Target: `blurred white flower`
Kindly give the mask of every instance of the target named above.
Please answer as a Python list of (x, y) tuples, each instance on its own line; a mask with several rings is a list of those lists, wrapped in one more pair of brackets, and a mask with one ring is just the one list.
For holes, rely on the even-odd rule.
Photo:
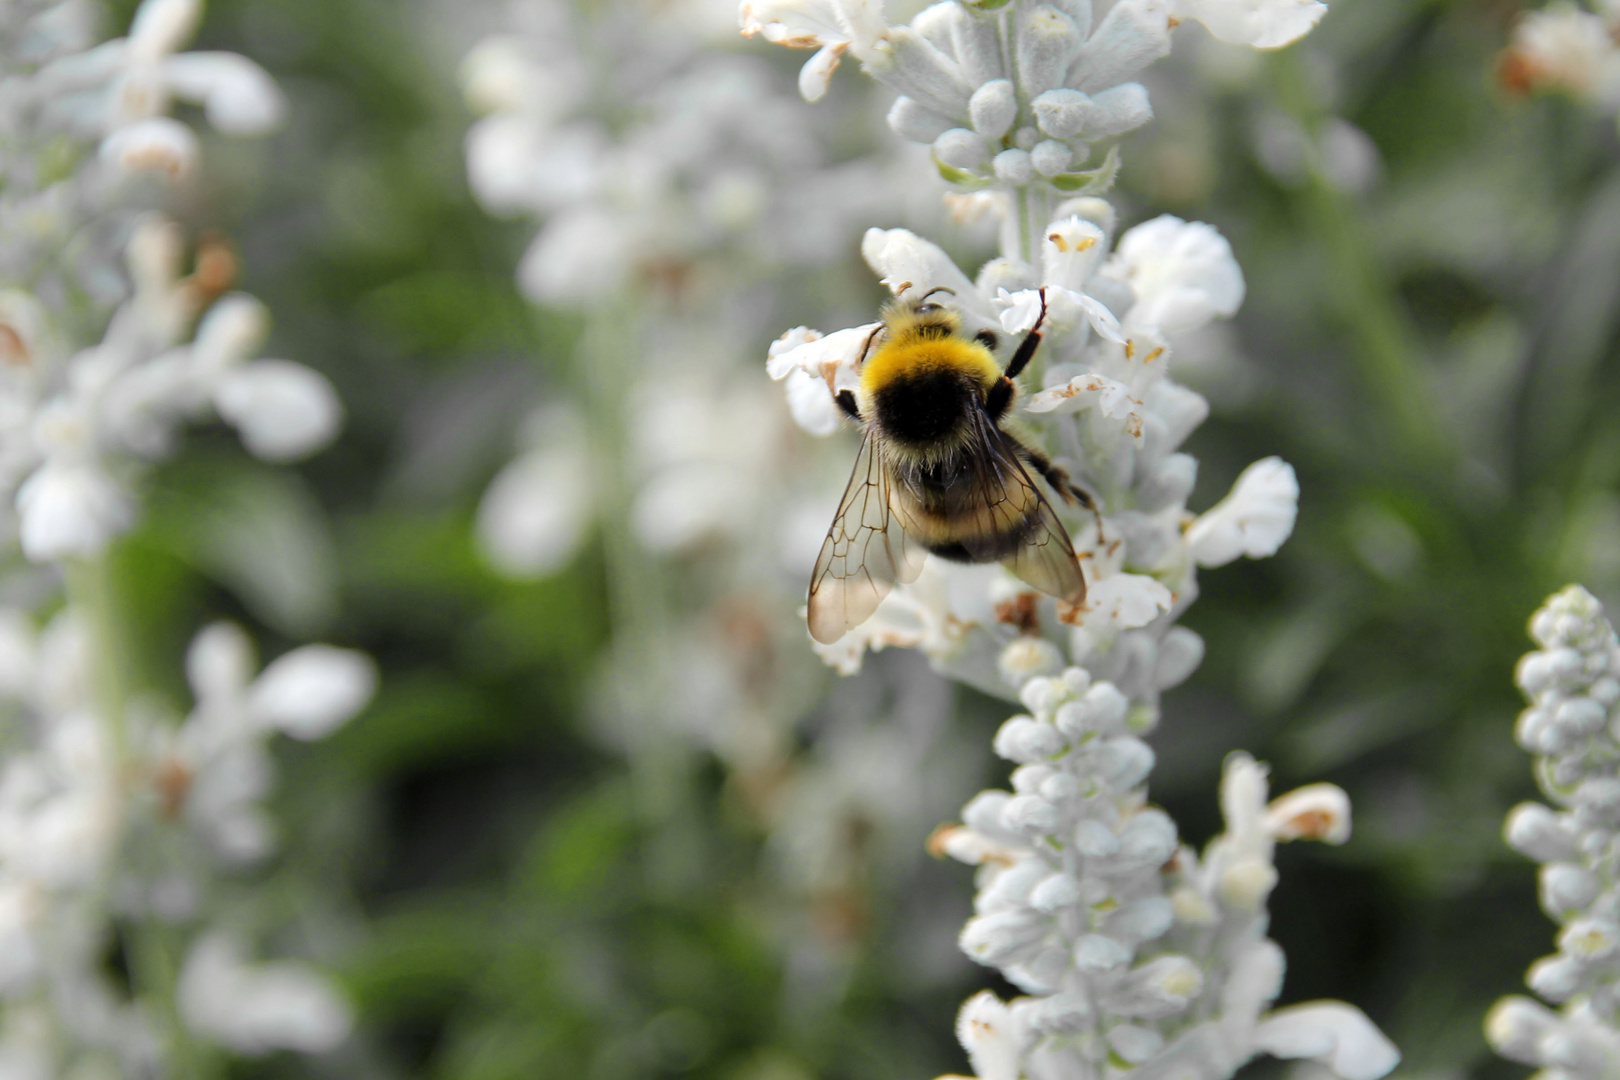
[(1265, 49), (1278, 48), (1290, 44), (1311, 30), (1326, 12), (1326, 4), (1313, 0), (1171, 0), (1170, 12), (1177, 19), (1194, 19), (1203, 23), (1213, 35), (1223, 41)]
[(226, 931), (206, 931), (193, 944), (180, 970), (177, 999), (181, 1015), (190, 1031), (240, 1053), (255, 1057), (280, 1048), (318, 1054), (333, 1050), (347, 1038), (354, 1021), (352, 1009), (327, 977), (308, 965), (291, 960), (250, 964), (244, 943)]
[(249, 452), (268, 462), (285, 462), (300, 459), (325, 447), (335, 437), (341, 424), (342, 406), (330, 383), (320, 374), (303, 365), (286, 360), (256, 360), (227, 371), (213, 391), (213, 402), (221, 418), (236, 428)]
[(1512, 39), (1498, 71), (1507, 88), (1521, 92), (1542, 89), (1557, 90), (1610, 109), (1620, 108), (1620, 49), (1615, 32), (1620, 26), (1620, 12), (1605, 4), (1596, 14), (1568, 0), (1556, 0), (1543, 8), (1523, 13), (1515, 27)]
[(540, 410), (526, 423), (528, 449), (503, 467), (484, 494), (478, 512), (475, 532), (484, 555), (499, 572), (514, 578), (541, 578), (564, 567), (579, 548), (595, 514), (591, 465), (584, 443), (583, 423), (569, 408), (557, 406)]

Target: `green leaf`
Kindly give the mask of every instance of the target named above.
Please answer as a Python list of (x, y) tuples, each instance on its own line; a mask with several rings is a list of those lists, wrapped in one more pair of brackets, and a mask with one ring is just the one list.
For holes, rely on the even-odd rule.
[(948, 182), (958, 186), (974, 190), (981, 189), (990, 185), (993, 181), (988, 178), (948, 165), (940, 161), (938, 157), (934, 155), (933, 160), (940, 176)]
[(1060, 191), (1074, 195), (1097, 195), (1108, 191), (1114, 184), (1120, 165), (1119, 147), (1110, 147), (1103, 163), (1096, 169), (1053, 176), (1050, 180), (1051, 184)]

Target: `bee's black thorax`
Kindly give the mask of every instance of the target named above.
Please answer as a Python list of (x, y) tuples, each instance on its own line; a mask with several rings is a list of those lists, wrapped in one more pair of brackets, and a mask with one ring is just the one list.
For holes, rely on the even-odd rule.
[(919, 449), (933, 448), (942, 442), (952, 442), (969, 420), (969, 410), (980, 407), (980, 390), (974, 381), (960, 372), (941, 367), (922, 370), (894, 379), (875, 391), (872, 404), (876, 414), (875, 420), (889, 439)]

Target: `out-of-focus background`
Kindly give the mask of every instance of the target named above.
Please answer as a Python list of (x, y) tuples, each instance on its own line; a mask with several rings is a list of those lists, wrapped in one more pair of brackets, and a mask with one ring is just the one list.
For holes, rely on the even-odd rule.
[[(117, 548), (118, 579), (140, 605), (145, 667), (169, 680), (201, 618), (227, 614), (275, 648), (313, 635), (370, 651), (383, 671), (373, 707), (325, 743), (280, 745), (282, 854), (263, 874), (267, 891), (324, 919), (328, 966), (357, 1003), (357, 1036), (325, 1065), (286, 1053), (233, 1066), (239, 1076), (526, 1077), (914, 1078), (967, 1070), (950, 1028), (959, 1000), (994, 978), (955, 948), (972, 896), (970, 869), (926, 856), (927, 833), (1006, 769), (988, 750), (1007, 705), (936, 678), (917, 654), (892, 649), (843, 679), (812, 655), (799, 618), (804, 555), (787, 549), (785, 522), (828, 514), (855, 442), (796, 435), (763, 358), (783, 329), (864, 323), (884, 295), (857, 253), (868, 225), (922, 228), (971, 265), (992, 253), (991, 237), (946, 217), (936, 176), (881, 123), (888, 96), (848, 69), (815, 107), (796, 96), (798, 57), (736, 36), (734, 8), (721, 2), (212, 0), (198, 47), (238, 50), (268, 68), (290, 100), (287, 124), (262, 143), (209, 147), (209, 181), (185, 225), (228, 234), (275, 322), (269, 351), (324, 371), (345, 401), (349, 422), (335, 447), (292, 470), (260, 466), (221, 433), (199, 428), (154, 477), (144, 523)], [(1290, 961), (1283, 1002), (1330, 996), (1360, 1005), (1403, 1050), (1406, 1075), (1518, 1075), (1485, 1049), (1480, 1018), (1551, 945), (1530, 864), (1500, 842), (1503, 813), (1533, 791), (1526, 758), (1510, 738), (1526, 618), (1548, 592), (1573, 580), (1620, 601), (1620, 146), (1612, 115), (1555, 95), (1516, 94), (1499, 73), (1519, 7), (1503, 0), (1338, 0), (1308, 39), (1279, 53), (1242, 52), (1189, 25), (1149, 79), (1158, 119), (1126, 142), (1116, 201), (1126, 225), (1166, 212), (1214, 223), (1229, 238), (1249, 284), (1243, 311), (1176, 364), (1215, 409), (1188, 449), (1202, 462), (1194, 510), (1210, 505), (1247, 461), (1277, 453), (1296, 467), (1302, 492), (1297, 531), (1276, 558), (1209, 571), (1185, 621), (1208, 643), (1203, 667), (1165, 700), (1152, 791), (1195, 844), (1219, 829), (1214, 792), (1224, 754), (1243, 747), (1272, 765), (1275, 790), (1331, 779), (1357, 808), (1349, 845), (1282, 849), (1271, 931)], [(467, 133), (504, 90), (500, 36), (546, 58), (532, 106), (620, 153), (578, 190), (559, 151), (545, 211), (468, 183)], [(532, 521), (494, 501), (492, 481), (532, 493), (549, 454), (567, 454), (587, 483), (551, 493), (561, 520)], [(637, 189), (661, 159), (667, 201)]]

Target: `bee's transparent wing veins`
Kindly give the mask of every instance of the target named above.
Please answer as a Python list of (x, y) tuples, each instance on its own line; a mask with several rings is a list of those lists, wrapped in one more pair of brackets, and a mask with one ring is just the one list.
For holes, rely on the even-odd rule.
[(902, 518), (891, 506), (891, 472), (877, 439), (868, 432), (858, 453), (852, 475), (813, 571), (808, 596), (808, 624), (813, 639), (828, 645), (868, 619), (895, 582), (911, 582), (920, 572), (927, 553), (907, 537)]
[(986, 416), (979, 417), (976, 434), (981, 443), (976, 480), (998, 536), (1016, 536), (1020, 540), (1014, 552), (1001, 558), (1003, 565), (1025, 583), (1042, 592), (1073, 604), (1083, 603), (1086, 591), (1084, 578), (1068, 533), (1051, 505), (1027, 472), (1012, 441)]

